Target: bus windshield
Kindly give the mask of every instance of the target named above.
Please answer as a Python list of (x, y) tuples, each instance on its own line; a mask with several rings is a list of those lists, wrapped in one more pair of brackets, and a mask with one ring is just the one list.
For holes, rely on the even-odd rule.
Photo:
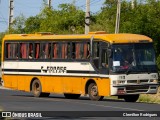
[(111, 59), (112, 64), (111, 68), (111, 72), (116, 73), (127, 73), (125, 74), (132, 73), (139, 73), (146, 72), (148, 73), (155, 72), (157, 71), (155, 59), (155, 54), (152, 43), (136, 43), (134, 44), (125, 44), (113, 45), (112, 56), (112, 61)]

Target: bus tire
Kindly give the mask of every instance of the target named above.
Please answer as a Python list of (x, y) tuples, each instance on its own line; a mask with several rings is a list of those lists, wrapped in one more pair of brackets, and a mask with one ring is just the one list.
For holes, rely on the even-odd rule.
[(70, 99), (78, 99), (80, 96), (80, 94), (72, 94), (64, 93), (65, 98)]
[(124, 98), (125, 102), (136, 102), (138, 100), (139, 96), (139, 94), (135, 95), (125, 95)]
[(98, 92), (98, 88), (96, 84), (97, 83), (90, 83), (88, 87), (88, 91), (89, 97), (91, 100), (98, 101), (102, 100), (104, 97), (105, 96), (99, 96)]
[(32, 86), (32, 92), (35, 97), (47, 97), (51, 94), (49, 93), (43, 93), (42, 91), (42, 87), (40, 81), (37, 79), (33, 81)]

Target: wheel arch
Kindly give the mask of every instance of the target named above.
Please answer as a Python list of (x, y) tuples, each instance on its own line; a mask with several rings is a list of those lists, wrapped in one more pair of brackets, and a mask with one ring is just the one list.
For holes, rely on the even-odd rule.
[(40, 80), (36, 77), (32, 78), (32, 79), (30, 83), (30, 91), (32, 91), (32, 85), (33, 81), (37, 79), (38, 80)]
[(85, 94), (88, 94), (88, 88), (91, 83), (93, 83), (97, 84), (94, 79), (90, 79), (86, 82), (85, 87)]

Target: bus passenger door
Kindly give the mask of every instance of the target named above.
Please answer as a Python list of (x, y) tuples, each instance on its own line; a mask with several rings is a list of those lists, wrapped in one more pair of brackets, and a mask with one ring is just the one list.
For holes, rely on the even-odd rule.
[(99, 68), (99, 75), (101, 79), (97, 81), (99, 94), (103, 96), (111, 94), (110, 93), (110, 81), (108, 77), (109, 73), (108, 60), (108, 56), (107, 52), (108, 54), (108, 49), (105, 47), (101, 47), (100, 49), (100, 53)]
[(100, 54), (101, 52), (100, 57), (99, 63), (100, 61), (99, 68), (99, 73), (101, 74), (105, 74), (105, 75), (109, 74), (108, 62), (108, 58), (107, 49), (106, 47), (102, 48), (104, 47), (100, 48)]
[(93, 61), (94, 67), (99, 74), (103, 74), (107, 75), (109, 73), (108, 62), (108, 53), (107, 55), (108, 51), (108, 47), (107, 46), (109, 45), (103, 42), (93, 42), (93, 48), (92, 46), (93, 50)]
[(96, 83), (98, 87), (98, 91), (100, 95), (105, 96), (110, 94), (110, 81), (108, 77), (109, 72), (108, 63), (108, 49), (106, 44), (105, 43), (101, 43), (99, 44), (95, 43), (94, 45), (93, 54), (93, 61), (94, 67), (96, 70), (99, 77), (100, 78), (96, 80)]

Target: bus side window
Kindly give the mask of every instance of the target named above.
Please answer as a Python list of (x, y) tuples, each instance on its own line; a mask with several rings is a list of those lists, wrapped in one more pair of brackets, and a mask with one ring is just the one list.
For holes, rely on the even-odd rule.
[(104, 68), (108, 68), (108, 60), (107, 49), (102, 49), (101, 54), (101, 66)]
[(90, 48), (89, 43), (85, 42), (75, 42), (77, 43), (72, 43), (72, 58), (75, 59), (89, 59), (90, 55), (89, 54), (89, 48), (90, 50), (89, 46)]
[(38, 59), (40, 58), (40, 43), (35, 43), (35, 58)]
[(68, 52), (67, 54), (68, 50), (68, 44), (67, 43), (63, 43), (62, 46), (62, 59), (67, 59), (68, 57)]
[(93, 45), (93, 62), (96, 68), (99, 69), (99, 42), (94, 42)]
[(34, 55), (33, 57), (33, 44), (31, 43), (29, 43), (29, 47), (28, 50), (29, 56), (28, 57), (29, 59), (33, 59)]
[(70, 43), (67, 43), (66, 52), (66, 59), (70, 59), (71, 55), (70, 57), (71, 53), (71, 47)]
[(71, 58), (74, 59), (76, 58), (76, 45), (75, 47), (76, 43), (72, 42), (72, 47), (71, 54)]
[(7, 58), (14, 59), (18, 59), (18, 43), (7, 43), (6, 46), (7, 50), (6, 48), (6, 54), (7, 52), (6, 57)]
[(11, 44), (10, 43), (6, 43), (6, 58), (11, 58)]
[(51, 51), (51, 47), (50, 43), (44, 43), (40, 44), (42, 45), (42, 49), (41, 53), (42, 51), (41, 56), (42, 59), (46, 59), (50, 58), (50, 51), (51, 53), (50, 49)]
[(75, 43), (76, 45), (76, 52), (75, 50), (76, 55), (76, 59), (89, 59), (89, 44), (87, 43), (82, 42), (80, 43)]
[(94, 59), (99, 58), (99, 42), (94, 42), (93, 47), (93, 57)]
[[(80, 59), (81, 55), (80, 50), (81, 44), (80, 43), (76, 43), (76, 47), (75, 51), (76, 57), (74, 58), (79, 59)], [(81, 52), (82, 52), (82, 51), (81, 50)]]
[(53, 43), (53, 59), (58, 59), (58, 50), (59, 46), (58, 43)]
[(47, 58), (50, 59), (51, 57), (51, 43), (48, 43), (48, 46), (46, 46), (45, 51), (47, 54)]
[(90, 57), (90, 44), (88, 43), (84, 43), (84, 59), (89, 59)]
[(27, 43), (20, 43), (20, 58), (25, 59), (27, 58)]
[(84, 52), (83, 59), (88, 59), (89, 56), (88, 45), (87, 43), (84, 43)]

